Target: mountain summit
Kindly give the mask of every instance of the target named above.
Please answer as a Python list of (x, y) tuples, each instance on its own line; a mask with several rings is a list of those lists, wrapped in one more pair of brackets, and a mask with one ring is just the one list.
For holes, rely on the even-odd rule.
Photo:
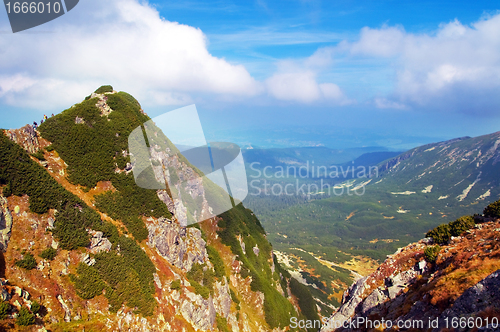
[[(134, 182), (127, 139), (132, 130), (150, 120), (135, 98), (124, 92), (115, 92), (111, 86), (103, 86), (82, 101), (57, 115), (49, 118), (35, 130), (30, 124), (18, 130), (4, 130), (0, 135), (0, 217), (2, 232), (1, 253), (0, 318), (5, 330), (27, 325), (53, 331), (109, 330), (150, 331), (252, 331), (285, 330), (292, 317), (312, 319), (318, 317), (311, 295), (278, 264), (259, 220), (240, 204), (219, 216), (185, 227), (168, 190), (141, 189)], [(190, 177), (190, 187), (179, 187), (183, 195), (194, 200), (204, 200), (205, 183), (198, 181), (199, 175), (187, 160), (178, 160), (177, 167), (184, 170), (183, 176)], [(206, 208), (210, 208), (211, 201), (204, 201)]]

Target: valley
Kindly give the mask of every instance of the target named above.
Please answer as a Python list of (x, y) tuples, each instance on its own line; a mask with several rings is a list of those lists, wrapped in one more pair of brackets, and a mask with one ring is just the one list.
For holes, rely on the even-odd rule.
[[(363, 195), (329, 195), (314, 193), (307, 195), (292, 196), (265, 194), (248, 196), (245, 202), (260, 218), (276, 250), (296, 258), (303, 264), (296, 263), (294, 268), (306, 275), (309, 269), (315, 269), (314, 280), (324, 281), (330, 294), (342, 292), (340, 285), (349, 284), (357, 278), (348, 270), (368, 273), (389, 254), (406, 245), (422, 238), (427, 231), (440, 224), (458, 218), (463, 215), (479, 213), (484, 205), (497, 200), (500, 196), (500, 180), (497, 175), (500, 171), (500, 132), (473, 138), (462, 138), (418, 147), (383, 161), (375, 161), (379, 172), (377, 177), (368, 178), (330, 179), (332, 186), (364, 187)], [(302, 183), (310, 184), (319, 183), (318, 178), (299, 178)], [(323, 297), (322, 301), (336, 307), (336, 299)], [(285, 184), (285, 180), (270, 178), (271, 182)], [(321, 264), (321, 260), (326, 260), (331, 269)], [(318, 290), (311, 286), (311, 291), (319, 296)], [(285, 179), (290, 182), (298, 180), (294, 177)], [(268, 152), (265, 160), (273, 160)], [(318, 302), (326, 313), (328, 309)], [(365, 162), (366, 167), (374, 164)], [(357, 158), (367, 160), (363, 155)]]

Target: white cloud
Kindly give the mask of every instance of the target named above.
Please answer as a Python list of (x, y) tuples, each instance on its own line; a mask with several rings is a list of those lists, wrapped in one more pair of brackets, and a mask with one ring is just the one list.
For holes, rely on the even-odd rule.
[(310, 71), (302, 71), (304, 72), (286, 73), (277, 73), (265, 81), (270, 94), (276, 98), (281, 100), (294, 101), (309, 103), (315, 101), (321, 97), (321, 91), (315, 79), (315, 74)]
[(345, 41), (341, 42), (339, 45), (339, 49), (347, 50), (352, 54), (356, 55), (361, 54), (361, 55), (380, 56), (386, 57), (393, 56), (400, 52), (404, 41), (405, 33), (403, 27), (389, 27), (385, 26), (381, 29), (373, 29), (366, 27), (362, 28), (360, 32), (360, 38), (358, 42), (351, 44)]
[(118, 88), (135, 94), (139, 100), (152, 96), (152, 102), (159, 104), (180, 104), (191, 101), (190, 93), (226, 94), (245, 97), (254, 96), (262, 91), (262, 84), (253, 79), (244, 66), (231, 64), (223, 59), (212, 56), (207, 49), (207, 40), (201, 30), (174, 22), (167, 21), (160, 17), (157, 11), (144, 2), (133, 0), (111, 0), (105, 1), (89, 0), (80, 3), (75, 9), (62, 17), (37, 29), (46, 31), (53, 29), (53, 33), (0, 34), (0, 48), (2, 52), (0, 87), (0, 97), (8, 104), (30, 107), (44, 105), (48, 107), (67, 107), (69, 100), (76, 102), (101, 84), (112, 84)]
[(318, 77), (319, 73), (331, 66), (333, 62), (333, 55), (334, 49), (329, 47), (319, 49), (309, 57), (301, 60), (284, 60), (277, 63), (278, 70), (264, 82), (269, 94), (279, 100), (294, 101), (303, 103), (326, 102), (342, 105), (354, 102), (348, 99), (341, 90), (339, 86), (333, 83), (318, 83)]
[(376, 106), (380, 108), (401, 108), (409, 104), (423, 109), (457, 111), (478, 114), (492, 113), (500, 107), (500, 98), (498, 92), (500, 85), (500, 14), (486, 17), (470, 25), (464, 25), (455, 20), (446, 24), (441, 24), (435, 34), (414, 34), (405, 32), (402, 28), (385, 26), (379, 29), (363, 28), (358, 41), (353, 43), (341, 42), (336, 51), (355, 56), (392, 59), (391, 65), (395, 68), (394, 92), (386, 99), (374, 99)]

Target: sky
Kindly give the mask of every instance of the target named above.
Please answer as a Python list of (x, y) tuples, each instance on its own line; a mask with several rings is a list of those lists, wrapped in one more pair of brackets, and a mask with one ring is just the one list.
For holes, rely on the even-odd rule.
[(300, 0), (278, 1), (192, 1), (82, 0), (74, 9), (59, 18), (40, 26), (13, 35), (4, 9), (0, 9), (0, 128), (15, 128), (40, 119), (44, 114), (58, 113), (81, 100), (102, 84), (111, 84), (116, 90), (129, 92), (136, 97), (151, 117), (191, 104), (196, 104), (208, 140), (227, 140), (248, 146), (277, 147), (322, 145), (337, 148), (364, 146), (381, 146), (402, 150), (430, 142), (464, 136), (475, 136), (500, 131), (500, 3), (496, 1), (331, 1)]

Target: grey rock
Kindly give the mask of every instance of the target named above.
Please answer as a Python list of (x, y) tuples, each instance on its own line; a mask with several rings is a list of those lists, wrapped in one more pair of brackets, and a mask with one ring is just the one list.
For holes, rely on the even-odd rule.
[(389, 298), (392, 300), (396, 298), (399, 293), (403, 290), (404, 290), (405, 287), (400, 285), (395, 285), (393, 286), (392, 286), (387, 289)]
[(423, 261), (418, 262), (417, 267), (418, 265), (418, 269), (420, 272), (424, 272), (427, 264), (425, 260), (421, 260)]
[(53, 229), (54, 227), (55, 220), (53, 218), (49, 217), (47, 220), (48, 222), (48, 227), (46, 228), (50, 229)]
[(5, 133), (7, 137), (19, 145), (23, 148), (29, 153), (36, 153), (40, 148), (40, 144), (36, 132), (31, 125), (27, 125), (19, 129), (6, 130)]
[[(455, 301), (452, 307), (445, 310), (441, 315), (439, 321), (444, 324), (444, 319), (447, 317), (467, 317), (484, 310), (489, 307), (495, 307), (500, 310), (500, 270), (497, 270), (473, 286), (469, 288), (459, 297)], [(440, 329), (434, 329), (434, 331), (438, 331)], [(458, 329), (457, 331), (467, 331)]]
[(384, 302), (388, 299), (388, 296), (385, 290), (384, 290), (380, 287), (379, 287), (373, 291), (363, 302), (361, 311), (363, 314), (368, 312), (368, 311)]
[(57, 299), (61, 305), (65, 313), (65, 317), (64, 318), (65, 322), (70, 322), (71, 320), (71, 311), (69, 307), (60, 294), (59, 296), (58, 294)]
[(10, 239), (13, 219), (11, 213), (8, 208), (7, 200), (4, 196), (0, 196), (0, 250), (6, 251), (8, 244)]
[(103, 232), (99, 231), (90, 230), (89, 233), (91, 236), (90, 251), (95, 254), (95, 253), (104, 252), (102, 251), (108, 252), (110, 251), (112, 247), (112, 243), (105, 237), (103, 237)]
[(11, 297), (11, 296), (7, 290), (2, 286), (1, 285), (0, 294), (0, 299), (3, 301), (8, 301)]
[(226, 279), (224, 277), (224, 283), (217, 281), (214, 286), (214, 296), (213, 301), (214, 307), (217, 313), (224, 318), (228, 318), (230, 311), (232, 300), (230, 295), (229, 286)]
[[(365, 282), (368, 277), (364, 277), (353, 283), (348, 290), (344, 293), (341, 307), (327, 320), (339, 324), (347, 320), (355, 314), (356, 309), (362, 301), (361, 295), (362, 295), (366, 287)], [(324, 328), (321, 329), (322, 332), (327, 332), (334, 331), (330, 327), (336, 325), (334, 324), (327, 323)]]
[(425, 244), (429, 245), (434, 243), (433, 239), (432, 237), (428, 237), (423, 239), (420, 241), (424, 244)]
[(211, 329), (215, 322), (216, 315), (216, 311), (213, 302), (212, 298), (205, 299), (200, 295), (192, 293), (186, 290), (185, 292), (187, 297), (188, 298), (183, 300), (180, 306), (180, 311), (183, 317), (192, 325), (194, 329), (198, 330), (207, 330)]
[(180, 268), (185, 272), (190, 271), (193, 264), (198, 263), (202, 264), (207, 260), (206, 243), (201, 236), (201, 231), (195, 228), (188, 228), (182, 227), (178, 224), (170, 221), (164, 218), (160, 218), (159, 220), (148, 225), (148, 245), (157, 250), (159, 254), (167, 260), (171, 264)]
[(89, 266), (93, 266), (96, 262), (97, 261), (93, 258), (91, 258), (89, 254), (85, 253), (83, 254), (82, 255), (82, 259), (81, 261)]

